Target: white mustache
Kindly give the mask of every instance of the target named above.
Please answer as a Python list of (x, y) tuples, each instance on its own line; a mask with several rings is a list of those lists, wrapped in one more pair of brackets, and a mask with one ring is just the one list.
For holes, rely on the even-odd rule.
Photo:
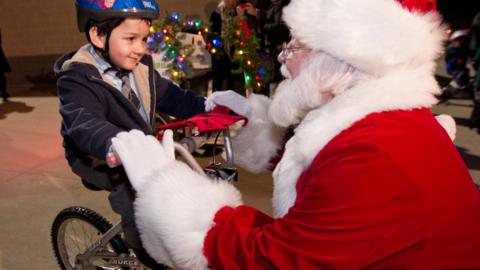
[(292, 76), (287, 67), (285, 64), (282, 64), (280, 70), (283, 77), (287, 79), (292, 79)]

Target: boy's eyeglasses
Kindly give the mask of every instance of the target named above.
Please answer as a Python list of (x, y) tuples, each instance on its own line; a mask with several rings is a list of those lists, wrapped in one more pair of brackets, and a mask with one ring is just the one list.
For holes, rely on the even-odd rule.
[(286, 43), (283, 43), (282, 45), (282, 49), (280, 53), (281, 57), (286, 58), (287, 58), (294, 52), (298, 50), (306, 50), (309, 48), (302, 46), (296, 46), (290, 45)]

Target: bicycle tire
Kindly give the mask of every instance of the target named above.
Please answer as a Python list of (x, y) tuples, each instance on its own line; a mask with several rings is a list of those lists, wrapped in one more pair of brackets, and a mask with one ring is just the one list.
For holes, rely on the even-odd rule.
[[(78, 221), (89, 225), (99, 232), (99, 234), (103, 234), (111, 228), (112, 224), (106, 220), (103, 216), (90, 209), (82, 207), (75, 206), (63, 209), (55, 218), (51, 229), (51, 239), (54, 252), (56, 259), (62, 270), (69, 270), (73, 269), (69, 258), (64, 257), (68, 255), (68, 251), (65, 250), (65, 227), (69, 222)], [(123, 253), (127, 253), (128, 249), (119, 236), (117, 235), (110, 241), (110, 245), (117, 254)]]

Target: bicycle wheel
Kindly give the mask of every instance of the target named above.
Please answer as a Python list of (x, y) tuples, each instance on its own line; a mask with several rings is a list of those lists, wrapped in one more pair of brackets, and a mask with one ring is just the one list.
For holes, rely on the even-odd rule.
[[(77, 255), (83, 253), (99, 239), (103, 233), (109, 230), (113, 226), (106, 219), (94, 211), (87, 208), (79, 207), (70, 207), (61, 211), (56, 217), (53, 223), (51, 231), (51, 239), (55, 255), (62, 270), (74, 270), (77, 263)], [(123, 253), (128, 253), (128, 250), (119, 236), (115, 236), (110, 242), (105, 251), (118, 254)]]

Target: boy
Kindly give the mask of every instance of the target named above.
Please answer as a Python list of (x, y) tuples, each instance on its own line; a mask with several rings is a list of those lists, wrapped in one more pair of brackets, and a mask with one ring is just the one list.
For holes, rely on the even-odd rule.
[(153, 68), (152, 58), (146, 54), (147, 48), (146, 42), (152, 20), (158, 16), (158, 7), (154, 0), (119, 0), (115, 1), (93, 0), (76, 0), (77, 22), (80, 32), (85, 32), (89, 44), (81, 47), (78, 51), (64, 55), (55, 64), (55, 70), (58, 80), (57, 84), (60, 103), (60, 112), (63, 119), (61, 129), (67, 159), (74, 173), (80, 176), (87, 187), (110, 191), (109, 200), (114, 211), (121, 215), (127, 245), (135, 251), (140, 258), (144, 253), (134, 221), (132, 205), (134, 194), (122, 167), (110, 169), (105, 162), (105, 158), (111, 149), (111, 138), (120, 132), (138, 129), (147, 134), (153, 134), (155, 127), (155, 116), (157, 111), (181, 118), (187, 118), (205, 111), (205, 99), (178, 87), (160, 76)]

